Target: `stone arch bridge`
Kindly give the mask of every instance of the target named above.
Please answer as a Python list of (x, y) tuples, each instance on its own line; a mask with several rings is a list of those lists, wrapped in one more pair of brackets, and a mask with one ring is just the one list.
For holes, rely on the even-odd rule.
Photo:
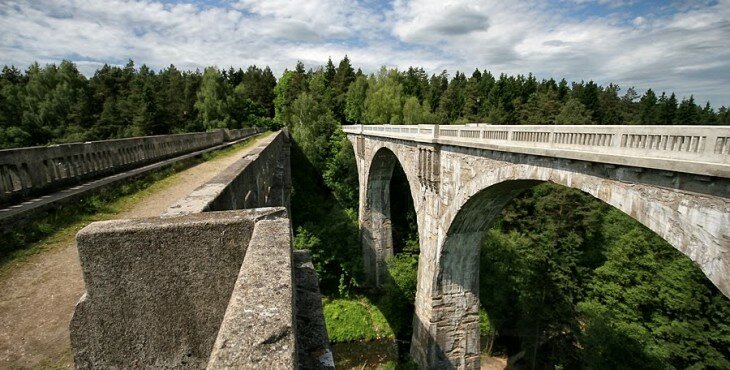
[(523, 190), (542, 182), (550, 182), (581, 190), (626, 213), (656, 233), (697, 264), (704, 273), (726, 296), (730, 296), (730, 128), (705, 126), (504, 126), (471, 124), (462, 126), (419, 125), (415, 126), (348, 126), (344, 128), (355, 149), (360, 185), (359, 219), (366, 274), (372, 284), (379, 285), (387, 275), (385, 260), (393, 254), (390, 214), (389, 185), (395, 163), (399, 162), (407, 177), (417, 216), (420, 250), (411, 355), (424, 368), (479, 368), (479, 323), (478, 314), (479, 246), (487, 229), (506, 203)]

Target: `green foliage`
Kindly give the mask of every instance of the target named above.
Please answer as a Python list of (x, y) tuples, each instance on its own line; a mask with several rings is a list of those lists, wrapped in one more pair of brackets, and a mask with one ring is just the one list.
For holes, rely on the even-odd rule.
[(435, 119), (433, 115), (428, 111), (428, 107), (423, 107), (415, 96), (409, 96), (405, 101), (402, 108), (403, 114), (403, 123), (408, 125), (423, 124), (433, 123)]
[(365, 340), (374, 340), (382, 338), (394, 338), (394, 335), (384, 316), (376, 306), (371, 303), (365, 298), (357, 299), (344, 299), (324, 300), (324, 311), (325, 321), (329, 338), (331, 342), (343, 342)]
[(480, 335), (485, 336), (494, 334), (496, 331), (494, 326), (490, 320), (489, 316), (483, 308), (479, 308), (479, 319)]
[(578, 191), (551, 185), (540, 185), (520, 196), (504, 209), (501, 219), (487, 234), (481, 252), (480, 299), (491, 323), (498, 333), (519, 339), (521, 349), (526, 351), (528, 361), (553, 366), (611, 369), (616, 368), (728, 368), (730, 332), (726, 323), (730, 310), (730, 303), (687, 258), (628, 216)]
[(303, 92), (293, 103), (291, 120), (290, 125), (292, 137), (299, 145), (303, 153), (319, 173), (323, 171), (330, 151), (329, 146), (329, 140), (336, 128), (337, 124), (332, 114), (321, 102), (316, 100), (313, 94)]
[[(526, 124), (533, 124), (537, 125), (542, 124), (555, 124), (559, 115), (561, 112), (560, 102), (557, 98), (557, 92), (553, 90), (548, 90), (546, 91), (533, 93), (528, 99), (527, 103), (523, 104), (520, 109), (521, 121)], [(561, 116), (562, 121), (567, 118)]]
[(403, 95), (403, 88), (398, 79), (399, 79), (397, 70), (389, 70), (382, 66), (376, 76), (371, 76), (368, 81), (368, 87), (364, 104), (363, 122), (374, 124), (401, 124), (403, 121), (402, 113)]
[(408, 361), (389, 361), (381, 366), (379, 370), (418, 370), (419, 368), (417, 364), (411, 359), (406, 360)]
[[(302, 63), (284, 73), (278, 82), (268, 67), (249, 66), (246, 70), (230, 68), (224, 71), (210, 66), (202, 72), (180, 71), (172, 65), (156, 72), (144, 65), (137, 68), (131, 60), (124, 66), (101, 66), (90, 79), (81, 75), (74, 64), (68, 61), (44, 66), (34, 63), (24, 73), (14, 67), (4, 67), (0, 76), (0, 148), (8, 148), (66, 142), (109, 139), (133, 136), (201, 131), (223, 127), (230, 128), (257, 126), (275, 129), (292, 125), (303, 118), (315, 123), (312, 137), (318, 146), (328, 140), (334, 123), (390, 123), (395, 124), (488, 122), (499, 124), (730, 124), (730, 114), (725, 106), (715, 110), (708, 103), (699, 106), (691, 96), (678, 103), (676, 95), (663, 93), (659, 97), (650, 88), (642, 97), (631, 87), (621, 97), (618, 85), (600, 86), (593, 82), (568, 83), (564, 78), (558, 83), (553, 79), (538, 81), (532, 74), (512, 76), (502, 74), (496, 78), (490, 72), (475, 70), (469, 77), (457, 71), (451, 79), (446, 71), (428, 77), (423, 68), (411, 67), (402, 72), (384, 67), (369, 77), (355, 70), (346, 56), (336, 65), (330, 61), (324, 69), (306, 72)], [(319, 106), (311, 109), (304, 105), (315, 100)], [(301, 144), (310, 155), (309, 149), (303, 140)], [(318, 153), (320, 159), (327, 157), (327, 153)], [(314, 161), (319, 166), (326, 162)]]
[(555, 123), (563, 125), (583, 125), (591, 123), (591, 113), (577, 98), (569, 98), (560, 110), (560, 113), (555, 118)]
[(368, 89), (368, 81), (366, 77), (362, 76), (358, 76), (353, 83), (349, 86), (346, 97), (346, 106), (345, 111), (347, 120), (355, 123), (359, 123), (363, 122), (366, 98)]
[(263, 71), (252, 66), (245, 73), (241, 70), (222, 73), (213, 67), (206, 68), (205, 72), (182, 72), (172, 66), (157, 72), (143, 65), (137, 69), (132, 61), (123, 67), (104, 65), (89, 79), (80, 74), (75, 65), (67, 60), (58, 65), (52, 64), (41, 66), (34, 62), (24, 74), (13, 67), (5, 67), (0, 77), (0, 148), (6, 148), (54, 143), (109, 139), (133, 136), (201, 131), (220, 127), (233, 128), (254, 125), (269, 125), (265, 117), (273, 117), (273, 90), (276, 80), (268, 68)]
[(332, 194), (339, 204), (345, 208), (355, 210), (358, 205), (358, 192), (359, 188), (357, 168), (355, 161), (355, 154), (352, 145), (340, 127), (333, 134), (331, 140), (330, 154), (326, 161), (323, 177), (326, 185), (332, 190)]
[(729, 368), (730, 329), (726, 319), (730, 313), (730, 302), (718, 292), (692, 262), (653, 233), (638, 225), (633, 225), (610, 242), (606, 255), (606, 263), (597, 269), (589, 287), (588, 298), (581, 308), (586, 321), (597, 325), (599, 333), (587, 331), (584, 339), (601, 350), (621, 352), (620, 342), (601, 342), (602, 332), (608, 329), (615, 331), (612, 335), (631, 338), (641, 344), (644, 353), (657, 361), (678, 368)]

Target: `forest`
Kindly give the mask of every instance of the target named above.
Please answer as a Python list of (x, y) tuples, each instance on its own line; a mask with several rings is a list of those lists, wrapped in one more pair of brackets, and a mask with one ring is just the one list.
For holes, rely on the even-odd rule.
[[(295, 231), (294, 248), (310, 249), (325, 297), (325, 313), (332, 342), (351, 342), (386, 338), (399, 344), (399, 366), (408, 366), (407, 346), (410, 338), (418, 259), (418, 237), (413, 206), (401, 169), (396, 168), (391, 185), (394, 242), (398, 253), (387, 263), (392, 279), (378, 290), (363, 285), (357, 218), (359, 185), (353, 150), (340, 128), (343, 124), (397, 124), (486, 122), (496, 124), (551, 124), (730, 125), (728, 108), (699, 103), (691, 96), (679, 98), (673, 93), (647, 90), (641, 95), (633, 87), (537, 78), (533, 74), (510, 76), (477, 69), (469, 76), (460, 72), (428, 75), (423, 68), (413, 67), (401, 71), (384, 67), (372, 74), (362, 73), (345, 57), (336, 65), (332, 62), (307, 70), (301, 62), (277, 79), (269, 68), (225, 69), (210, 67), (202, 71), (180, 71), (173, 66), (157, 71), (129, 62), (125, 67), (105, 65), (88, 79), (69, 61), (43, 66), (33, 64), (25, 71), (5, 66), (0, 77), (0, 148), (252, 126), (289, 129), (292, 137), (292, 218)], [(483, 241), (480, 259), (480, 286), (482, 343), (485, 353), (513, 358), (519, 367), (549, 369), (730, 368), (730, 301), (717, 290), (690, 260), (630, 217), (580, 191), (544, 183), (525, 192), (508, 204)]]

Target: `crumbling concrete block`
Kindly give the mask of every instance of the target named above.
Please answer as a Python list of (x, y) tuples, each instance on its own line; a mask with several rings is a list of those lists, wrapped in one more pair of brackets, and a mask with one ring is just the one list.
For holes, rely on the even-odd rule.
[[(257, 222), (262, 219), (282, 217), (288, 225), (284, 208), (265, 208), (261, 209), (223, 212), (208, 212), (171, 219), (154, 218), (98, 222), (85, 227), (77, 236), (79, 254), (87, 292), (77, 305), (70, 328), (76, 368), (203, 368), (207, 362)], [(280, 248), (290, 248), (287, 241)]]

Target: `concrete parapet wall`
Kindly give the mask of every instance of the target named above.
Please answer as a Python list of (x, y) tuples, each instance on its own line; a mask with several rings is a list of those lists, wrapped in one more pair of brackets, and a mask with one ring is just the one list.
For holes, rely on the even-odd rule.
[(187, 197), (181, 200), (164, 212), (163, 217), (170, 217), (209, 211), (218, 211), (259, 207), (282, 206), (288, 207), (290, 187), (289, 158), (289, 139), (283, 130), (261, 141), (256, 148), (227, 168), (207, 183), (198, 188)]
[(297, 340), (299, 367), (303, 369), (334, 369), (334, 359), (329, 346), (329, 340), (325, 322), (321, 295), (318, 284), (318, 278), (308, 250), (294, 250), (293, 254), (294, 274), (296, 290), (296, 305)]
[(211, 132), (152, 136), (81, 143), (60, 144), (50, 146), (0, 150), (0, 204), (13, 202), (33, 194), (42, 194), (92, 178), (117, 173), (168, 158), (217, 145), (224, 142), (237, 140), (261, 132), (257, 127), (234, 130), (219, 130)]
[(293, 369), (297, 367), (297, 358), (294, 315), (294, 301), (291, 244), (290, 234), (282, 231), (289, 229), (289, 221), (286, 217), (273, 220), (263, 220), (258, 222), (251, 239), (225, 314), (220, 327), (208, 364), (208, 369), (260, 369), (264, 368), (281, 369)]

